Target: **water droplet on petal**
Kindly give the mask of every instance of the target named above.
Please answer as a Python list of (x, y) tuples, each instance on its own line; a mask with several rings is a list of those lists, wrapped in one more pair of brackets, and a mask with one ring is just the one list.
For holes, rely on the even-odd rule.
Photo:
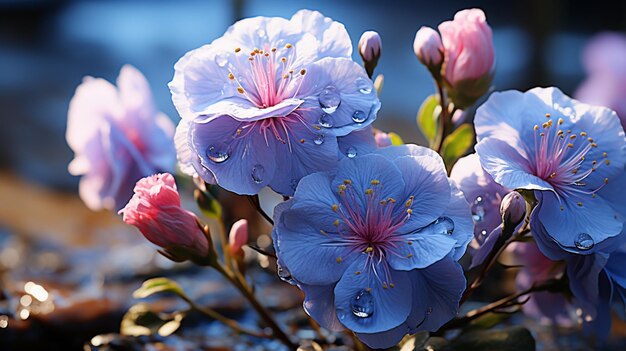
[(257, 184), (262, 182), (265, 174), (265, 170), (263, 166), (259, 164), (257, 164), (253, 166), (251, 174), (253, 180)]
[(285, 282), (291, 284), (289, 285), (294, 285), (298, 284), (296, 282), (291, 275), (291, 274), (287, 268), (282, 266), (279, 264), (277, 264), (277, 273), (280, 279)]
[(226, 148), (222, 148), (214, 145), (207, 147), (206, 153), (208, 158), (215, 163), (222, 163), (226, 161), (229, 157), (229, 152)]
[(347, 157), (349, 158), (353, 158), (357, 156), (357, 152), (355, 148), (353, 147), (349, 147), (346, 153)]
[(365, 122), (368, 118), (368, 116), (364, 112), (360, 110), (356, 110), (353, 114), (352, 116), (352, 120), (357, 123), (361, 123)]
[(431, 224), (432, 225), (435, 232), (439, 234), (446, 234), (450, 235), (453, 233), (454, 229), (454, 222), (448, 217), (444, 216), (440, 217)]
[(320, 145), (323, 144), (324, 140), (324, 136), (323, 134), (319, 134), (314, 137), (314, 142), (316, 145)]
[(319, 98), (319, 102), (322, 109), (325, 113), (331, 114), (336, 111), (339, 106), (341, 102), (340, 95), (336, 88), (333, 86), (327, 86), (320, 94)]
[(215, 60), (216, 64), (220, 67), (225, 67), (228, 61), (226, 54), (222, 53), (220, 53), (216, 55)]
[(366, 290), (362, 290), (354, 296), (351, 301), (351, 306), (352, 312), (356, 317), (363, 318), (367, 318), (373, 315), (374, 311), (374, 298), (371, 293)]
[(593, 239), (589, 234), (585, 233), (579, 233), (575, 238), (574, 243), (576, 247), (580, 250), (588, 250), (592, 248), (595, 244), (595, 243)]
[(482, 229), (480, 232), (481, 235), (486, 236), (488, 233), (486, 229)]
[(333, 125), (333, 119), (331, 115), (326, 113), (323, 113), (320, 117), (318, 123), (321, 126), (325, 128), (331, 128)]
[(477, 196), (472, 205), (471, 209), (473, 214), (472, 216), (473, 220), (477, 223), (481, 222), (484, 220), (485, 212), (485, 206), (484, 208), (485, 201), (485, 197), (483, 196)]
[(367, 80), (361, 77), (358, 77), (356, 81), (356, 85), (359, 90), (362, 94), (370, 94), (372, 91), (372, 84)]

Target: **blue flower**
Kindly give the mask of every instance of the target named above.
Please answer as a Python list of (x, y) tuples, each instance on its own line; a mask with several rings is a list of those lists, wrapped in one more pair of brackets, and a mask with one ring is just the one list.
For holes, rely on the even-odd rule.
[(533, 190), (538, 204), (531, 214), (531, 231), (540, 250), (548, 259), (565, 261), (569, 287), (586, 330), (595, 332), (599, 337), (607, 337), (610, 324), (610, 307), (614, 296), (623, 296), (623, 288), (626, 284), (622, 270), (626, 257), (622, 251), (626, 240), (626, 203), (623, 199), (626, 195), (626, 139), (617, 114), (606, 108), (587, 105), (569, 98), (556, 88), (536, 88), (524, 93), (513, 91), (495, 93), (477, 111), (475, 121), (478, 142), (476, 149), (483, 167), (500, 185), (513, 189)]
[(81, 176), (79, 191), (81, 198), (91, 210), (119, 210), (131, 199), (135, 183), (143, 177), (165, 171), (173, 171), (176, 161), (175, 149), (172, 140), (174, 133), (174, 125), (168, 117), (157, 110), (153, 102), (150, 87), (144, 76), (135, 68), (126, 64), (121, 70), (117, 82), (117, 87), (103, 79), (90, 77), (86, 77), (78, 87), (69, 105), (66, 138), (68, 144), (76, 155), (68, 167), (70, 174)]
[[(618, 208), (626, 195), (626, 186), (618, 179), (623, 176), (626, 162), (626, 139), (618, 118), (614, 112), (606, 108), (587, 105), (571, 99), (555, 88), (536, 88), (524, 93), (513, 91), (494, 93), (477, 111), (475, 121), (478, 142), (476, 149), (483, 167), (499, 184), (510, 189), (532, 189), (538, 202), (531, 221), (533, 235), (543, 236), (541, 242), (554, 242), (563, 250), (574, 253), (587, 254), (603, 251), (611, 251), (618, 247), (604, 243), (622, 232), (625, 213)], [(614, 182), (618, 182), (611, 192), (608, 186)]]
[[(292, 195), (299, 180), (309, 173), (335, 169), (339, 154), (338, 139), (370, 125), (375, 118), (380, 106), (373, 84), (362, 67), (351, 60), (352, 46), (344, 26), (316, 12), (304, 10), (298, 12), (290, 19), (267, 17), (248, 18), (235, 23), (222, 37), (203, 47), (190, 51), (176, 63), (174, 79), (169, 83), (173, 101), (182, 119), (177, 129), (176, 140), (179, 162), (183, 171), (190, 174), (197, 173), (206, 181), (215, 182), (227, 189), (240, 194), (255, 194), (266, 185), (284, 195)], [(354, 144), (351, 149), (359, 153), (360, 145)]]
[(314, 173), (301, 180), (292, 199), (278, 206), (274, 215), (276, 225), (273, 234), (281, 271), (290, 273), (293, 280), (305, 293), (304, 309), (324, 327), (335, 330), (345, 327), (357, 333), (358, 337), (370, 346), (380, 348), (396, 344), (405, 334), (423, 330), (435, 331), (456, 314), (460, 298), (465, 286), (463, 271), (457, 261), (463, 254), (473, 235), (473, 226), (470, 209), (462, 194), (448, 177), (441, 158), (432, 150), (414, 145), (382, 148), (369, 154), (341, 160), (336, 171)]

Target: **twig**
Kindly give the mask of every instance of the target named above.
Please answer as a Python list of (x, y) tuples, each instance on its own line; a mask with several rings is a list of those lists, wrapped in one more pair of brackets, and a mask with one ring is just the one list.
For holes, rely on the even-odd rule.
[(257, 193), (257, 195), (249, 195), (247, 196), (250, 202), (260, 215), (261, 214), (273, 227), (274, 223), (274, 222), (272, 218), (262, 209), (259, 198)]
[(241, 334), (245, 334), (256, 337), (261, 338), (271, 339), (272, 336), (258, 331), (254, 331), (243, 327), (239, 325), (236, 321), (223, 316), (215, 310), (205, 307), (200, 306), (186, 296), (184, 295), (179, 295), (182, 299), (186, 301), (193, 309), (206, 315), (213, 319), (217, 320), (237, 332)]

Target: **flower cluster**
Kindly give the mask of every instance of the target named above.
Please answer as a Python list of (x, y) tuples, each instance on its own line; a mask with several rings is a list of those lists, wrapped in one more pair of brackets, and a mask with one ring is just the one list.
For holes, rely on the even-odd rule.
[[(503, 252), (508, 252), (513, 264), (521, 266), (515, 278), (519, 293), (503, 304), (489, 304), (494, 312), (520, 303), (519, 296), (531, 295), (521, 309), (541, 321), (571, 326), (578, 317), (586, 329), (606, 337), (613, 300), (626, 302), (626, 137), (617, 114), (608, 108), (588, 105), (567, 97), (558, 88), (535, 88), (528, 91), (494, 92), (475, 113), (474, 127), (461, 121), (472, 114), (470, 107), (490, 90), (495, 64), (492, 32), (481, 9), (462, 10), (435, 30), (424, 26), (416, 34), (413, 48), (420, 62), (430, 70), (439, 93), (424, 100), (417, 122), (433, 149), (404, 143), (396, 133), (385, 133), (372, 127), (381, 106), (378, 95), (383, 79), (370, 80), (382, 53), (382, 37), (372, 30), (363, 34), (357, 47), (364, 66), (352, 61), (352, 44), (345, 27), (316, 11), (300, 10), (292, 18), (258, 17), (238, 21), (221, 37), (184, 55), (176, 64), (169, 90), (181, 119), (174, 134), (172, 122), (154, 109), (145, 77), (127, 65), (118, 78), (119, 91), (105, 80), (88, 78), (79, 86), (69, 108), (67, 141), (77, 155), (70, 165), (71, 173), (82, 176), (79, 193), (92, 209), (125, 207), (118, 212), (173, 261), (189, 261), (214, 268), (244, 294), (277, 337), (290, 348), (295, 345), (257, 300), (245, 276), (245, 247), (253, 233), (245, 219), (235, 222), (227, 237), (219, 205), (209, 192), (207, 182), (248, 197), (270, 223), (257, 195), (265, 186), (284, 197), (274, 210), (272, 236), (280, 277), (304, 291), (303, 310), (323, 327), (334, 332), (346, 328), (373, 349), (395, 346), (407, 334), (453, 329), (485, 313), (478, 310), (456, 319), (459, 307), (480, 284)], [(173, 175), (168, 173), (151, 175), (172, 168), (175, 149), (181, 171), (197, 180), (194, 196), (220, 229), (221, 252), (213, 246), (207, 224), (183, 208)], [(586, 55), (592, 57), (588, 68), (593, 77), (623, 74), (612, 56), (596, 57), (601, 51), (595, 43)], [(459, 261), (474, 238), (470, 271), (479, 273), (468, 283)], [(212, 316), (241, 332), (245, 330), (215, 312)], [(586, 99), (617, 107), (617, 100)], [(464, 157), (473, 143), (476, 132), (475, 153)], [(587, 97), (589, 81), (578, 93)], [(246, 332), (263, 338), (265, 333)]]

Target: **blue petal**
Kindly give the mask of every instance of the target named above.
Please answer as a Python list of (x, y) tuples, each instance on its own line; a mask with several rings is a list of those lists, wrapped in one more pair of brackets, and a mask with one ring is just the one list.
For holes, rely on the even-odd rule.
[(286, 99), (275, 105), (264, 108), (260, 108), (251, 102), (240, 98), (231, 98), (229, 99), (224, 99), (218, 102), (212, 104), (197, 113), (204, 116), (221, 116), (226, 115), (243, 122), (250, 122), (275, 117), (284, 117), (289, 115), (297, 109), (303, 102), (303, 100), (292, 98)]
[(412, 144), (404, 144), (406, 145), (392, 146), (381, 148), (376, 151), (377, 154), (384, 156), (391, 160), (395, 160), (396, 158), (408, 156), (427, 156), (438, 160), (440, 164), (441, 168), (445, 168), (443, 161), (438, 153), (433, 150), (429, 148), (416, 145)]
[(344, 329), (343, 325), (338, 321), (334, 303), (334, 284), (330, 285), (317, 286), (313, 285), (300, 284), (299, 286), (305, 294), (303, 305), (305, 312), (321, 325), (323, 327), (331, 331), (340, 331)]
[(456, 240), (455, 250), (452, 257), (456, 260), (460, 259), (466, 251), (467, 246), (473, 237), (474, 227), (474, 223), (471, 216), (471, 210), (462, 192), (457, 187), (452, 180), (449, 180), (451, 189), (451, 198), (447, 208), (444, 212), (443, 216), (450, 218), (454, 224), (454, 230), (450, 236)]
[(346, 158), (351, 158), (364, 155), (373, 152), (377, 149), (376, 141), (371, 126), (369, 126), (360, 130), (356, 130), (344, 136), (337, 138), (340, 159)]
[[(405, 322), (410, 310), (412, 294), (411, 282), (407, 272), (390, 270), (390, 277), (394, 287), (383, 288), (383, 284), (372, 270), (373, 268), (383, 280), (385, 276), (382, 265), (376, 259), (372, 262), (367, 261), (367, 255), (363, 254), (351, 264), (337, 284), (334, 291), (335, 295), (335, 305), (338, 318), (343, 325), (357, 333), (376, 333), (386, 331), (396, 327)], [(368, 317), (357, 317), (353, 311), (355, 299), (360, 293), (371, 298), (371, 303), (368, 307), (368, 311), (372, 311)], [(370, 292), (366, 292), (368, 288), (372, 288)], [(362, 274), (355, 274), (358, 270)]]
[(319, 230), (323, 228), (332, 229), (333, 213), (328, 202), (332, 201), (332, 194), (329, 189), (329, 180), (327, 175), (323, 173), (316, 173), (304, 178), (299, 186), (294, 199), (290, 201), (291, 209), (279, 208), (280, 214), (275, 226), (275, 243), (280, 259), (298, 281), (310, 285), (327, 285), (337, 282), (354, 259), (356, 255), (346, 246), (340, 245), (340, 236), (335, 232)]
[[(274, 178), (269, 185), (275, 191), (283, 195), (289, 196), (293, 194), (300, 179), (305, 176), (315, 172), (332, 170), (337, 166), (338, 152), (337, 140), (336, 137), (319, 132), (310, 130), (308, 126), (308, 120), (302, 121), (295, 120), (289, 123), (290, 141), (286, 144), (277, 143), (273, 162), (280, 167), (280, 171), (275, 173)], [(308, 112), (302, 111), (303, 118), (308, 118)]]
[(466, 286), (466, 281), (464, 276), (462, 267), (454, 260), (450, 258), (446, 258), (425, 269), (411, 271), (409, 274), (411, 278), (413, 290), (413, 303), (410, 316), (407, 321), (412, 333), (422, 330), (435, 331), (456, 316), (459, 307), (459, 303)]
[(623, 268), (626, 267), (626, 247), (621, 247), (618, 251), (611, 253), (611, 254), (606, 265), (605, 270), (610, 279), (619, 285), (623, 288), (626, 288), (626, 269)]
[[(384, 157), (374, 154), (369, 154), (349, 159), (345, 159), (339, 162), (338, 166), (337, 173), (332, 183), (332, 188), (337, 194), (339, 185), (343, 185), (345, 180), (351, 180), (351, 187), (355, 193), (355, 197), (359, 208), (364, 216), (368, 201), (368, 197), (365, 193), (366, 189), (374, 189), (374, 195), (381, 199), (393, 198), (397, 200), (401, 199), (404, 192), (405, 185), (402, 175), (397, 167), (391, 162)], [(372, 185), (373, 180), (377, 180), (381, 183), (377, 185)]]
[(357, 337), (371, 348), (378, 349), (384, 349), (392, 347), (398, 344), (407, 333), (409, 333), (409, 328), (406, 323), (401, 324), (401, 325), (390, 330), (378, 333), (367, 334), (365, 333), (356, 333)]
[(530, 162), (528, 156), (520, 149), (515, 149), (506, 142), (495, 138), (488, 138), (480, 141), (475, 147), (477, 154), (479, 155), (482, 167), (492, 176), (495, 182), (510, 189), (549, 190), (553, 189), (550, 184), (532, 174)]
[[(590, 196), (583, 198), (573, 194), (559, 200), (553, 192), (543, 192), (542, 201), (539, 205), (537, 217), (549, 235), (564, 249), (570, 252), (584, 254), (589, 254), (598, 250), (598, 244), (607, 239), (616, 236), (622, 231), (623, 225), (615, 211), (600, 197), (594, 198)], [(588, 234), (593, 240), (593, 247), (586, 249), (577, 248), (577, 238), (582, 234)], [(563, 205), (563, 211), (559, 210)]]
[(607, 261), (608, 255), (598, 254), (592, 255), (568, 255), (566, 260), (567, 274), (570, 289), (574, 297), (576, 304), (582, 308), (584, 320), (587, 315), (595, 319), (597, 316), (597, 306), (600, 298), (599, 277)]
[[(304, 99), (303, 109), (307, 109), (316, 114), (316, 122), (329, 134), (337, 136), (344, 136), (355, 130), (361, 129), (371, 124), (376, 118), (381, 105), (376, 92), (371, 81), (361, 66), (349, 59), (343, 58), (324, 58), (307, 67), (307, 71), (297, 97)], [(339, 98), (340, 102), (335, 111), (328, 110), (325, 112), (322, 108), (320, 101), (322, 94), (327, 94), (330, 88)], [(330, 123), (319, 123), (320, 118), (326, 118)]]
[[(442, 215), (450, 203), (451, 195), (451, 189), (445, 168), (441, 167), (440, 159), (426, 156), (406, 156), (392, 160), (402, 175), (405, 185), (403, 196), (397, 199), (401, 201), (394, 209), (395, 216), (404, 216), (409, 207), (413, 212), (403, 226), (399, 230), (400, 233), (410, 233), (431, 223)], [(409, 196), (414, 196), (412, 202)], [(406, 206), (410, 200), (410, 206)]]
[[(202, 167), (206, 168), (214, 175), (217, 182), (221, 187), (239, 194), (256, 194), (262, 188), (270, 183), (274, 177), (275, 165), (276, 140), (272, 136), (265, 139), (262, 134), (255, 131), (245, 136), (238, 135), (237, 130), (243, 124), (227, 116), (221, 116), (204, 123), (193, 123), (190, 128), (191, 146), (200, 159)], [(223, 160), (225, 155), (229, 156), (223, 161), (219, 162), (220, 156)]]
[(487, 238), (476, 251), (473, 255), (471, 265), (470, 270), (477, 266), (481, 265), (491, 252), (493, 249), (497, 241), (502, 235), (502, 226), (497, 226), (487, 237)]
[(432, 225), (412, 234), (406, 234), (401, 236), (402, 240), (395, 243), (396, 245), (388, 255), (387, 259), (391, 267), (397, 270), (409, 271), (413, 269), (427, 267), (447, 256), (454, 250), (456, 241), (446, 233), (442, 233), (434, 230)]

